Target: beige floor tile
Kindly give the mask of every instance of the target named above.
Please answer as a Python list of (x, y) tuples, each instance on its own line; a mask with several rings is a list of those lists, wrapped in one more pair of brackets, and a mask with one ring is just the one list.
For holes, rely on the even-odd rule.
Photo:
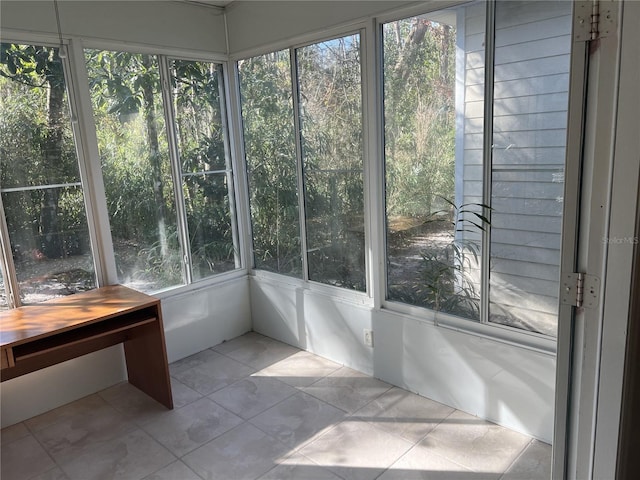
[(134, 386), (127, 382), (121, 382), (98, 393), (103, 399), (115, 409), (140, 425), (145, 423), (158, 416), (166, 412), (167, 408)]
[(68, 476), (63, 472), (61, 468), (55, 466), (54, 468), (34, 477), (30, 478), (30, 480), (70, 480)]
[(524, 451), (520, 457), (518, 457), (502, 478), (504, 480), (548, 480), (551, 476), (551, 471), (552, 449), (551, 445), (535, 440), (533, 440)]
[(339, 369), (341, 365), (331, 361), (304, 351), (301, 351), (266, 368), (256, 372), (254, 376), (263, 376), (274, 377), (290, 385), (298, 387), (308, 386)]
[(253, 338), (236, 348), (229, 350), (225, 355), (250, 366), (257, 369), (265, 368), (301, 351), (291, 346), (266, 337), (253, 334)]
[(182, 456), (242, 423), (242, 419), (207, 398), (203, 398), (176, 410), (168, 411), (162, 416), (155, 419), (143, 426), (144, 430), (178, 457)]
[(3, 443), (0, 449), (0, 477), (4, 480), (28, 480), (37, 475), (40, 475), (55, 467), (55, 463), (32, 435), (29, 435), (9, 443)]
[(145, 478), (144, 480), (201, 480), (201, 478), (186, 465), (182, 461), (178, 460)]
[(16, 440), (26, 437), (30, 434), (29, 430), (26, 428), (25, 424), (21, 422), (4, 428), (0, 432), (0, 444), (9, 443)]
[(367, 421), (383, 429), (407, 439), (412, 442), (416, 442), (422, 439), (435, 427), (454, 411), (454, 409), (429, 399), (420, 396), (399, 388), (394, 387), (369, 403), (353, 415), (356, 418)]
[(231, 385), (215, 392), (209, 396), (212, 400), (245, 419), (251, 418), (273, 406), (288, 397), (298, 392), (298, 390), (274, 378), (250, 376)]
[(343, 422), (300, 450), (300, 452), (322, 467), (328, 468), (342, 478), (349, 480), (367, 480), (377, 478), (381, 473), (395, 462), (412, 447), (412, 443), (376, 427), (366, 422), (355, 421), (348, 419)]
[(211, 351), (214, 356), (209, 356), (207, 360), (194, 367), (172, 374), (176, 379), (190, 388), (204, 395), (208, 395), (250, 375), (255, 372), (255, 369), (237, 361), (215, 352)]
[(286, 446), (248, 423), (244, 423), (238, 427), (224, 434), (183, 457), (182, 460), (201, 477), (208, 480), (247, 480), (256, 478), (270, 470), (278, 463), (280, 458), (287, 455), (289, 450)]
[(211, 349), (206, 349), (197, 353), (184, 358), (170, 364), (169, 369), (172, 376), (179, 373), (201, 365), (211, 360), (219, 357), (219, 354)]
[(247, 346), (251, 347), (252, 346), (259, 342), (270, 340), (275, 342), (277, 340), (270, 339), (270, 338), (255, 332), (248, 332), (244, 334), (211, 347), (212, 350), (226, 355), (234, 350)]
[(173, 398), (174, 408), (180, 408), (191, 403), (192, 403), (202, 397), (203, 395), (184, 384), (176, 379), (172, 377), (171, 380), (172, 394)]
[(172, 454), (141, 430), (136, 430), (113, 440), (95, 445), (81, 454), (60, 464), (60, 466), (72, 480), (140, 480), (176, 460)]
[(342, 480), (329, 470), (319, 466), (306, 457), (298, 453), (294, 453), (293, 455), (285, 459), (277, 466), (258, 479), (261, 480)]
[(96, 394), (82, 398), (26, 420), (24, 423), (28, 428), (32, 432), (38, 431), (48, 427), (56, 423), (68, 422), (92, 413), (97, 410), (103, 409), (106, 404), (105, 400)]
[(293, 449), (298, 449), (307, 443), (314, 440), (325, 431), (339, 423), (344, 419), (345, 415), (343, 411), (300, 391), (295, 395), (290, 397), (268, 410), (250, 420), (252, 424)]
[(417, 445), (404, 455), (379, 477), (379, 480), (498, 480), (500, 474), (478, 473), (468, 469), (445, 458), (431, 452), (422, 445)]
[(432, 452), (477, 472), (494, 473), (503, 473), (520, 454), (531, 439), (524, 435), (459, 411), (455, 411), (431, 432), (426, 437), (420, 444)]
[(313, 480), (363, 479), (400, 480), (540, 480), (550, 478), (551, 446), (395, 387), (315, 355), (297, 349), (255, 333), (249, 333), (170, 365), (175, 409), (170, 411), (125, 382), (0, 431), (2, 453), (1, 480), (201, 480)]
[(319, 380), (310, 386), (301, 388), (304, 392), (312, 395), (348, 413), (352, 413), (378, 397), (391, 388), (391, 385), (357, 371), (350, 369), (346, 367), (342, 367), (328, 376)]
[(79, 405), (70, 405), (64, 415), (57, 415), (54, 423), (35, 431), (34, 435), (56, 462), (61, 464), (79, 456), (85, 451), (98, 444), (110, 441), (136, 429), (136, 425), (131, 421), (130, 417), (119, 412), (97, 395), (92, 397), (93, 409), (86, 410), (86, 405), (82, 400), (78, 401)]
[[(168, 409), (146, 394), (127, 382), (122, 382), (98, 393), (103, 399), (117, 410), (127, 416), (138, 425), (143, 425), (156, 418), (166, 413)], [(174, 404), (174, 410), (204, 397), (199, 393), (173, 378), (171, 378), (172, 393)]]

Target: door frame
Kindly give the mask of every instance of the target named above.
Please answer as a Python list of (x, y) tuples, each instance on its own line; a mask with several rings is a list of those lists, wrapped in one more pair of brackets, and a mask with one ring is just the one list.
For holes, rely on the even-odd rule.
[[(616, 240), (634, 238), (634, 221), (637, 211), (638, 177), (640, 166), (636, 116), (639, 106), (634, 79), (638, 77), (637, 45), (640, 41), (637, 28), (622, 29), (622, 12), (626, 7), (628, 26), (638, 22), (640, 10), (633, 2), (615, 1), (600, 1), (600, 17), (612, 20), (611, 24), (601, 26), (602, 37), (591, 41), (575, 40), (572, 58), (569, 133), (567, 148), (567, 187), (565, 199), (577, 199), (575, 209), (565, 213), (561, 274), (581, 271), (600, 280), (597, 290), (599, 301), (593, 308), (577, 308), (563, 304), (559, 321), (556, 387), (556, 405), (552, 477), (573, 479), (614, 478), (618, 451), (610, 447), (618, 443), (622, 380), (628, 321), (633, 243)], [(593, 2), (574, 2), (574, 33), (581, 19), (589, 18)]]

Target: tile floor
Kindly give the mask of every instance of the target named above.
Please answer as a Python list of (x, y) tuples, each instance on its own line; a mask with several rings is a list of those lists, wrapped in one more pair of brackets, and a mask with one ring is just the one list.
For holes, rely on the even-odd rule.
[(171, 412), (125, 382), (7, 428), (1, 431), (1, 480), (91, 480), (95, 479), (200, 480), (372, 479), (389, 480), (438, 479), (448, 480), (497, 479), (508, 480), (549, 479), (551, 446), (390, 385), (330, 361), (251, 332), (170, 365), (175, 407)]

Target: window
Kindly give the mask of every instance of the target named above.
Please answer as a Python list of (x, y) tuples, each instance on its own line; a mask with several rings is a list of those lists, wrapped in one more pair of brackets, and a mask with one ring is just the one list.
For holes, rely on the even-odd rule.
[(365, 292), (363, 161), (361, 68), (359, 35), (353, 35), (296, 49), (302, 166), (304, 174), (304, 193), (308, 267), (310, 280)]
[(232, 219), (233, 204), (232, 173), (231, 162), (228, 154), (226, 125), (223, 104), (222, 66), (218, 64), (180, 60), (173, 60), (170, 64), (172, 84), (173, 101), (179, 158), (179, 163), (187, 226), (191, 273), (193, 280), (199, 280), (214, 274), (232, 270), (240, 266), (236, 245), (235, 219)]
[[(478, 8), (470, 17), (465, 31), (473, 40), (465, 62), (457, 63), (458, 14), (454, 8), (383, 24), (383, 48), (387, 242), (387, 278), (389, 299), (461, 316), (473, 320), (479, 320), (481, 287), (478, 273), (482, 244), (482, 220), (476, 215), (482, 215), (482, 183), (474, 184), (472, 188), (478, 190), (479, 197), (463, 199), (459, 192), (465, 179), (460, 173), (457, 154), (474, 159), (469, 168), (482, 170), (482, 135), (484, 59), (484, 18), (482, 9)], [(467, 79), (467, 88), (476, 95), (465, 114), (459, 113), (463, 101), (456, 82), (461, 76)], [(463, 142), (461, 131), (471, 132), (480, 139), (479, 143)]]
[(490, 250), (489, 321), (551, 336), (556, 336), (560, 266), (561, 231), (563, 207), (564, 177), (571, 37), (571, 5), (564, 2), (553, 2), (541, 9), (536, 1), (507, 2), (496, 2), (495, 63), (493, 93), (494, 98), (491, 185), (492, 220)]
[[(228, 149), (221, 66), (215, 63), (167, 59), (160, 56), (123, 52), (87, 50), (85, 56), (88, 71), (114, 250), (119, 282), (142, 291), (155, 291), (187, 283), (240, 267), (235, 219), (233, 213), (233, 181)], [(162, 91), (163, 78), (170, 78), (170, 92)]]
[(159, 67), (157, 56), (132, 53), (88, 50), (86, 56), (97, 135), (119, 282), (143, 291), (151, 291), (182, 284), (182, 262), (177, 227), (176, 210), (164, 117)]
[[(246, 160), (248, 166), (254, 246), (255, 267), (357, 291), (365, 291), (363, 161), (361, 63), (359, 34), (343, 37), (290, 50), (277, 52), (239, 62), (240, 85)], [(301, 213), (304, 220), (304, 236), (300, 237)], [(293, 62), (294, 77), (292, 81), (291, 58)]]
[(302, 261), (296, 151), (291, 74), (290, 51), (280, 51), (238, 62), (243, 123), (245, 156), (247, 165), (253, 238), (254, 263), (257, 268), (302, 278)]
[[(556, 335), (559, 282), (559, 271), (570, 53), (571, 6), (561, 1), (540, 9), (535, 1), (494, 2), (495, 31), (485, 36), (486, 4), (480, 2), (383, 24), (383, 44), (387, 243), (387, 298), (484, 323), (511, 327), (552, 337)], [(493, 60), (491, 84), (485, 85), (485, 62)]]
[[(5, 251), (5, 265), (15, 270), (19, 298), (14, 299), (14, 306), (29, 304), (94, 288), (96, 284), (82, 186), (70, 118), (63, 65), (56, 47), (1, 43), (0, 62), (0, 191), (6, 225), (1, 230), (7, 234), (10, 251)], [(10, 276), (5, 272), (2, 281), (9, 281)], [(3, 297), (1, 304), (8, 306), (7, 298)]]

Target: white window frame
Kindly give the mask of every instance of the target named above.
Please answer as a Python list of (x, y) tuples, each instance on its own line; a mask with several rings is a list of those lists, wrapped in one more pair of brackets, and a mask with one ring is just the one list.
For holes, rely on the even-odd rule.
[[(49, 35), (33, 34), (11, 33), (0, 38), (1, 43), (11, 43), (27, 45), (41, 45), (51, 47), (57, 47), (66, 54), (60, 58), (62, 65), (71, 126), (78, 165), (80, 181), (73, 183), (78, 183), (83, 193), (83, 200), (94, 269), (95, 287), (101, 286), (101, 279), (105, 276), (104, 264), (101, 260), (99, 243), (95, 234), (97, 221), (94, 213), (91, 190), (88, 180), (89, 175), (87, 169), (87, 148), (86, 139), (82, 134), (82, 129), (79, 124), (79, 103), (77, 93), (78, 80), (72, 67), (73, 61), (69, 58), (73, 51), (71, 43), (68, 39), (60, 39)], [(1, 240), (0, 259), (9, 309), (21, 307), (20, 291), (13, 260), (8, 228), (5, 217), (3, 204), (0, 197), (0, 234)]]
[[(295, 141), (298, 206), (301, 241), (302, 278), (292, 277), (255, 268), (253, 247), (250, 241), (248, 257), (251, 261), (250, 275), (260, 278), (268, 279), (333, 297), (350, 301), (357, 304), (374, 306), (372, 263), (372, 237), (370, 233), (371, 220), (370, 191), (368, 153), (370, 149), (370, 96), (371, 89), (366, 85), (371, 60), (368, 56), (369, 50), (366, 40), (373, 38), (368, 32), (371, 24), (360, 21), (354, 24), (330, 30), (322, 35), (311, 35), (294, 42), (279, 43), (281, 49), (274, 46), (257, 49), (230, 57), (235, 69), (235, 89), (237, 100), (236, 115), (241, 118), (238, 62), (277, 51), (287, 51), (290, 59), (290, 77), (292, 84), (293, 116)], [(296, 58), (296, 50), (309, 46), (358, 34), (360, 42), (361, 124), (363, 138), (362, 169), (364, 208), (363, 215), (365, 237), (364, 241), (365, 261), (365, 291), (359, 291), (323, 283), (309, 278), (306, 217), (300, 124), (299, 95), (299, 85)], [(244, 144), (239, 141), (241, 154), (240, 158), (245, 159)], [(251, 232), (250, 210), (247, 210), (248, 227)], [(239, 129), (242, 136), (242, 124), (240, 120)], [(248, 183), (245, 177), (247, 185), (247, 199), (249, 198)]]
[[(222, 283), (247, 275), (246, 257), (246, 229), (242, 205), (237, 207), (244, 195), (241, 180), (244, 176), (244, 170), (237, 160), (238, 156), (233, 146), (235, 142), (230, 85), (229, 64), (225, 55), (209, 54), (178, 49), (169, 49), (112, 41), (85, 40), (73, 37), (60, 38), (54, 35), (8, 31), (4, 31), (0, 40), (5, 43), (57, 46), (67, 50), (67, 57), (62, 60), (69, 107), (82, 187), (94, 265), (97, 287), (114, 284), (118, 281), (98, 146), (84, 53), (85, 49), (116, 51), (156, 55), (160, 64), (160, 58), (208, 62), (220, 64), (222, 68), (220, 79), (222, 83), (220, 103), (225, 131), (225, 150), (231, 222), (234, 234), (235, 270), (218, 273), (194, 282), (190, 277), (188, 282), (153, 292), (157, 297), (164, 298)], [(17, 282), (11, 252), (3, 208), (0, 220), (1, 245), (0, 262), (7, 292), (8, 308), (20, 307)], [(174, 199), (182, 198), (182, 180), (172, 172), (173, 187), (179, 189), (179, 197), (174, 191)], [(164, 84), (168, 77), (161, 72), (162, 91), (166, 91)], [(167, 123), (168, 138), (171, 138), (174, 125)], [(181, 251), (185, 252), (189, 244), (181, 240)], [(163, 114), (166, 120), (168, 108), (164, 102)], [(178, 224), (181, 236), (184, 228)], [(184, 273), (183, 280), (187, 279)]]
[[(481, 308), (480, 322), (387, 299), (387, 291), (386, 232), (382, 231), (382, 237), (378, 236), (382, 246), (382, 255), (385, 259), (378, 273), (377, 280), (380, 293), (380, 308), (390, 312), (407, 316), (417, 321), (469, 333), (548, 354), (555, 354), (557, 350), (557, 338), (534, 332), (489, 322), (489, 298), (487, 294), (489, 285), (489, 268), (490, 228), (482, 233)], [(491, 205), (491, 173), (493, 124), (493, 60), (495, 53), (495, 2), (486, 1), (485, 38), (484, 124), (483, 131), (483, 185), (482, 204)], [(377, 59), (381, 63), (383, 44), (382, 39), (382, 28), (384, 24), (445, 9), (459, 6), (474, 2), (448, 2), (444, 4), (408, 8), (375, 18)], [(379, 151), (380, 179), (376, 185), (380, 192), (381, 201), (376, 202), (379, 213), (386, 222), (384, 155), (384, 144), (382, 140), (377, 147)], [(380, 64), (377, 69), (379, 116), (383, 116), (382, 84), (384, 73)], [(381, 119), (376, 136), (384, 140), (384, 125)]]

